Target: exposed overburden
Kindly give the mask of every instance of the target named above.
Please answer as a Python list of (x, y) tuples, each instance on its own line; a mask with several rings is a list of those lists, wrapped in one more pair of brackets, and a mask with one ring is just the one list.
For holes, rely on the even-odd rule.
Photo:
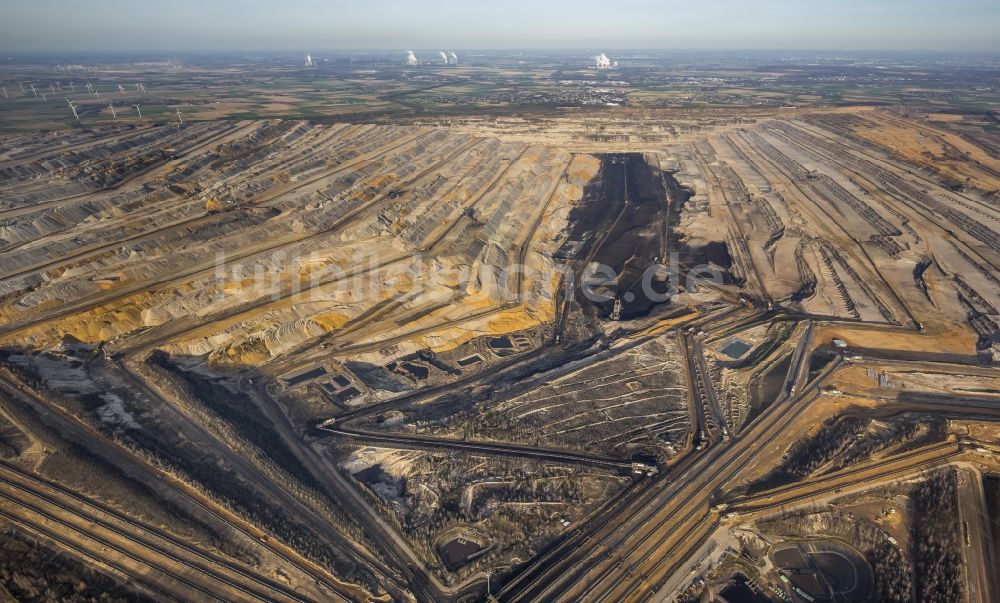
[[(863, 600), (954, 600), (998, 593), (988, 560), (999, 535), (989, 529), (1000, 441), (1000, 209), (1000, 163), (988, 144), (959, 128), (889, 108), (755, 108), (743, 110), (611, 110), (442, 119), (433, 111), (391, 124), (288, 119), (126, 124), (0, 139), (0, 516), (11, 550), (60, 551), (157, 598), (243, 600), (470, 601), (492, 593), (504, 601), (597, 601), (684, 600), (712, 593)], [(401, 105), (456, 94), (443, 85), (392, 97)], [(24, 586), (34, 588), (34, 574), (11, 562)]]

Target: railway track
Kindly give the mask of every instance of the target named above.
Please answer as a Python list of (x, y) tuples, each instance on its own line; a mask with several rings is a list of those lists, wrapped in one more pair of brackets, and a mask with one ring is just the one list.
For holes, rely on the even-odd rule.
[[(649, 561), (654, 567), (642, 572), (639, 564), (632, 566), (628, 578), (634, 578), (623, 594), (615, 581), (599, 596), (588, 599), (593, 601), (610, 600), (644, 600), (653, 596), (667, 581), (670, 577), (680, 571), (693, 552), (705, 542), (704, 537), (691, 541), (705, 521), (692, 521), (697, 514), (691, 510), (679, 525), (689, 524), (675, 539), (675, 544), (655, 551), (650, 550), (642, 556), (642, 560), (675, 559), (673, 563), (665, 568), (656, 569), (658, 564), (654, 561)], [(708, 501), (721, 502), (726, 486), (762, 453), (777, 436), (787, 431), (800, 414), (810, 405), (801, 397), (786, 413), (791, 419), (776, 423), (777, 430), (771, 429), (772, 435), (763, 439), (756, 437), (751, 439), (759, 445), (743, 458), (735, 457), (721, 466), (731, 476), (720, 480), (710, 480), (718, 485), (712, 488)], [(930, 446), (924, 450), (906, 454), (896, 459), (888, 459), (884, 464), (895, 462), (908, 462), (907, 468), (911, 471), (921, 466), (931, 467), (959, 455), (961, 451), (952, 441)], [(830, 366), (807, 387), (813, 399), (819, 395), (814, 391), (836, 367)], [(662, 526), (660, 530), (668, 532), (664, 542), (677, 530), (677, 525), (667, 530)], [(690, 508), (693, 504), (689, 498), (682, 503), (680, 508)], [(716, 526), (719, 522), (718, 515), (722, 511), (713, 509), (710, 515), (716, 515)], [(707, 538), (714, 528), (705, 533)], [(862, 472), (865, 468), (860, 468), (853, 471)], [(621, 580), (627, 582), (627, 577)]]
[[(74, 550), (111, 550), (135, 563), (139, 566), (149, 568), (175, 582), (186, 586), (207, 599), (223, 602), (225, 598), (219, 595), (219, 589), (196, 582), (177, 571), (172, 571), (162, 564), (143, 557), (109, 539), (91, 532), (85, 534), (66, 521), (52, 514), (48, 514), (32, 503), (17, 499), (0, 490), (0, 499), (10, 502), (17, 508), (19, 515), (9, 511), (0, 511), (1, 515), (14, 522), (24, 526), (28, 526), (34, 531), (54, 539), (58, 536), (58, 541)], [(41, 522), (25, 518), (29, 514), (41, 517)], [(118, 566), (132, 576), (137, 572), (130, 572), (122, 565)], [(79, 544), (80, 540), (88, 541), (92, 544)], [(97, 553), (90, 553), (91, 558), (97, 557)], [(264, 602), (266, 599), (251, 597)], [(224, 582), (220, 582), (226, 586), (233, 586)], [(157, 590), (163, 590), (160, 585)]]
[[(626, 520), (632, 527), (617, 545), (612, 543), (609, 549), (619, 549), (612, 559), (610, 554), (594, 565), (605, 567), (599, 572), (576, 573), (571, 584), (588, 584), (588, 592), (593, 593), (597, 584), (604, 584), (604, 591), (592, 600), (614, 598), (620, 584), (639, 581), (654, 585), (663, 571), (657, 569), (666, 560), (688, 557), (677, 551), (685, 536), (698, 527), (719, 487), (742, 469), (771, 442), (786, 430), (789, 424), (808, 407), (820, 382), (837, 367), (834, 362), (799, 397), (772, 404), (751, 428), (724, 444), (710, 449), (659, 493), (666, 502), (660, 505), (650, 504), (653, 509)], [(629, 558), (640, 558), (639, 565), (630, 566), (630, 576), (611, 577)], [(556, 600), (567, 600), (578, 595), (570, 586)], [(565, 582), (559, 577), (550, 576), (550, 590), (558, 588)], [(642, 564), (653, 564), (643, 571)], [(512, 600), (538, 600), (516, 598)]]
[[(941, 230), (946, 239), (954, 238), (955, 231), (928, 214), (932, 213), (940, 214), (940, 203), (929, 206), (917, 200), (918, 195), (907, 194), (907, 191), (899, 190), (896, 184), (902, 182), (896, 175), (897, 166), (862, 151), (857, 151), (861, 157), (855, 154), (841, 155), (831, 151), (831, 147), (839, 144), (829, 132), (809, 124), (797, 123), (797, 127), (813, 138), (816, 143), (812, 148), (818, 149), (821, 156), (839, 166), (847, 172), (853, 173), (871, 185), (874, 191), (887, 188), (896, 190), (892, 197), (922, 218), (924, 222)], [(951, 223), (954, 227), (985, 244), (983, 232), (976, 228), (970, 228), (970, 223), (964, 220)], [(966, 243), (966, 247), (982, 261), (995, 270), (1000, 270), (995, 264), (985, 257), (971, 245)], [(907, 174), (922, 180), (927, 184), (940, 189), (938, 185), (912, 171)], [(896, 180), (887, 181), (882, 178), (886, 173), (896, 176)], [(959, 215), (952, 211), (947, 214), (953, 217)], [(868, 167), (870, 172), (862, 171)]]
[(531, 218), (531, 227), (518, 245), (517, 261), (514, 265), (516, 271), (516, 282), (513, 289), (515, 293), (512, 299), (517, 300), (523, 299), (523, 288), (524, 276), (526, 269), (525, 260), (528, 249), (540, 224), (567, 174), (569, 166), (573, 161), (572, 157), (565, 165), (556, 179), (551, 189), (545, 197), (545, 201), (540, 207), (536, 215)]
[(113, 443), (109, 442), (75, 417), (37, 397), (0, 375), (0, 389), (6, 390), (9, 395), (20, 398), (30, 406), (40, 410), (39, 414), (51, 426), (69, 434), (74, 434), (91, 443), (92, 449), (99, 449), (98, 454), (114, 464), (133, 469), (153, 481), (169, 488), (173, 492), (226, 525), (251, 539), (312, 578), (330, 594), (342, 601), (357, 600), (357, 593), (314, 562), (303, 557), (292, 549), (269, 537), (267, 533), (237, 516), (227, 509), (223, 509), (187, 484), (133, 456)]
[[(789, 188), (795, 190), (800, 199), (812, 201), (811, 205), (821, 212), (826, 219), (822, 222), (837, 225), (843, 235), (853, 242), (866, 261), (866, 265), (872, 270), (906, 316), (910, 325), (914, 328), (919, 324), (908, 307), (878, 268), (876, 264), (859, 239), (845, 229), (835, 217), (813, 200), (813, 196), (807, 195), (799, 183), (806, 181), (786, 172), (785, 164), (790, 163), (791, 159), (784, 155), (780, 155), (783, 161), (778, 161), (759, 148), (748, 142), (760, 160), (766, 162), (771, 168), (766, 170), (781, 177), (772, 181), (783, 180)], [(884, 319), (891, 324), (900, 325), (899, 321), (878, 295), (864, 280), (858, 276), (855, 281), (865, 294), (879, 310)], [(854, 272), (847, 261), (842, 261), (843, 268), (849, 272)], [(805, 184), (819, 196), (821, 196), (812, 186)], [(781, 153), (775, 149), (774, 153)]]
[(686, 479), (699, 464), (706, 464), (719, 453), (720, 448), (714, 447), (704, 452), (692, 452), (667, 473), (653, 481), (641, 494), (630, 501), (628, 507), (614, 509), (614, 516), (608, 515), (571, 539), (567, 539), (564, 544), (548, 557), (508, 582), (500, 593), (501, 601), (529, 601), (546, 599), (549, 592), (561, 593), (564, 598), (572, 595), (560, 591), (566, 583), (570, 585), (592, 582), (586, 573), (585, 555), (590, 551), (600, 548), (608, 550), (617, 545), (603, 543), (609, 538), (617, 538), (630, 529), (648, 529), (648, 523), (662, 505), (657, 498), (673, 499), (672, 492), (677, 483)]
[[(917, 327), (920, 323), (903, 299), (892, 285), (891, 281), (885, 277), (861, 240), (842, 227), (843, 232), (854, 242), (869, 264), (892, 295), (896, 303), (904, 312), (910, 325)], [(841, 160), (813, 147), (808, 147), (801, 142), (788, 135), (786, 131), (782, 130), (775, 130), (782, 139), (800, 148), (805, 152), (831, 164), (840, 166), (847, 173), (852, 173), (861, 178), (867, 178), (843, 164)], [(827, 216), (832, 223), (838, 222), (826, 209), (820, 207), (821, 211)]]
[(767, 513), (777, 509), (799, 506), (813, 499), (862, 484), (866, 486), (898, 476), (917, 473), (948, 462), (963, 455), (962, 445), (954, 441), (944, 441), (903, 453), (891, 456), (874, 463), (867, 463), (822, 476), (816, 480), (804, 480), (795, 484), (771, 489), (749, 496), (739, 497), (728, 502), (727, 510), (741, 515)]
[(3, 160), (13, 166), (32, 162), (53, 152), (61, 152), (78, 150), (81, 148), (87, 148), (99, 145), (113, 139), (118, 138), (127, 133), (139, 133), (150, 130), (158, 126), (154, 124), (146, 124), (123, 131), (114, 131), (102, 136), (81, 142), (59, 147), (55, 149), (48, 149), (11, 159)]
[[(525, 601), (544, 600), (548, 592), (556, 588), (548, 578), (550, 572), (564, 573), (581, 564), (584, 557), (588, 554), (587, 546), (597, 546), (597, 534), (607, 528), (614, 530), (612, 523), (650, 506), (662, 488), (662, 484), (678, 474), (682, 474), (689, 469), (700, 455), (690, 451), (687, 456), (670, 471), (652, 482), (648, 480), (638, 483), (629, 491), (597, 511), (579, 527), (566, 535), (534, 561), (532, 565), (506, 582), (498, 594), (499, 601)], [(576, 583), (582, 578), (578, 573), (565, 581)]]
[[(112, 573), (125, 577), (135, 583), (143, 585), (142, 589), (159, 597), (179, 603), (183, 603), (187, 597), (173, 595), (165, 592), (162, 587), (148, 578), (144, 572), (140, 572), (112, 560), (99, 557), (93, 552), (91, 547), (85, 547), (75, 542), (58, 531), (34, 521), (23, 519), (0, 508), (0, 517), (12, 524), (31, 534), (36, 534), (42, 538), (55, 543), (59, 546), (88, 561), (98, 568), (104, 567), (110, 569)], [(210, 600), (220, 600), (215, 597), (209, 596)]]
[[(692, 150), (701, 171), (712, 179), (712, 186), (720, 191), (729, 213), (732, 217), (732, 221), (736, 227), (740, 241), (747, 241), (748, 237), (743, 230), (743, 228), (732, 207), (728, 192), (728, 188), (723, 186), (715, 172), (709, 166), (707, 160), (697, 145), (691, 145)], [(766, 300), (770, 300), (770, 296), (765, 286), (757, 266), (752, 257), (747, 257), (746, 261), (750, 266), (753, 273), (756, 286), (754, 288), (760, 299)]]
[[(715, 448), (723, 451), (717, 458), (722, 459), (727, 451), (735, 451), (720, 464), (711, 461), (699, 483), (692, 482), (690, 488), (694, 490), (678, 500), (679, 495), (670, 498), (669, 508), (678, 509), (676, 513), (666, 514), (623, 554), (618, 556), (622, 559), (639, 556), (640, 561), (632, 567), (632, 574), (617, 581), (611, 578), (613, 568), (608, 568), (592, 582), (607, 585), (592, 601), (602, 601), (609, 598), (616, 600), (629, 600), (638, 592), (654, 593), (657, 585), (671, 576), (679, 565), (686, 563), (690, 556), (691, 546), (686, 546), (692, 533), (703, 528), (704, 522), (715, 513), (710, 508), (711, 502), (720, 492), (723, 484), (738, 474), (777, 437), (786, 432), (790, 425), (809, 405), (817, 397), (812, 395), (822, 378), (815, 380), (810, 391), (804, 391), (797, 400), (787, 399), (789, 409), (782, 408), (785, 404), (775, 403), (771, 415), (775, 420), (764, 429), (761, 437), (745, 432), (735, 442), (742, 445), (742, 450), (735, 446)], [(674, 565), (663, 568), (664, 559)], [(755, 427), (767, 424), (759, 420)], [(625, 593), (620, 592), (621, 585), (625, 587)]]
[[(216, 559), (207, 559), (208, 563), (194, 561), (181, 554), (171, 551), (168, 546), (135, 534), (131, 534), (94, 514), (78, 510), (40, 491), (26, 488), (9, 479), (0, 477), (0, 498), (14, 505), (22, 513), (26, 510), (44, 519), (47, 524), (59, 524), (64, 535), (71, 533), (82, 539), (90, 540), (105, 548), (110, 548), (143, 566), (151, 568), (214, 599), (226, 600), (218, 594), (228, 588), (239, 592), (248, 599), (265, 602), (275, 600), (308, 601), (296, 593), (279, 589), (252, 578), (250, 572), (234, 572), (237, 578), (212, 568), (212, 565), (229, 568)], [(181, 573), (170, 569), (156, 557), (165, 559), (203, 577), (208, 584), (198, 584)], [(38, 501), (61, 510), (61, 514), (57, 515), (42, 508)], [(126, 541), (128, 545), (116, 542), (113, 537)], [(23, 492), (23, 496), (14, 495), (11, 490)], [(258, 590), (250, 586), (251, 582), (262, 588)], [(182, 548), (167, 540), (173, 548)]]
[[(78, 263), (83, 260), (129, 244), (135, 244), (148, 240), (161, 240), (168, 233), (197, 227), (215, 222), (222, 216), (238, 211), (244, 211), (263, 206), (273, 200), (273, 191), (267, 191), (271, 194), (255, 198), (247, 204), (224, 206), (221, 212), (199, 215), (189, 219), (175, 222), (153, 232), (145, 232), (98, 245), (85, 248), (73, 255), (35, 264), (1, 276), (0, 279), (10, 279), (59, 266)], [(366, 164), (415, 140), (418, 136), (400, 139), (391, 145), (381, 147), (376, 155), (367, 154), (341, 165), (330, 171), (325, 172), (325, 177), (330, 177), (355, 168), (362, 164)], [(305, 183), (297, 187), (282, 191), (283, 195), (309, 183)], [(238, 134), (249, 128), (245, 127), (229, 134)], [(106, 192), (107, 189), (93, 193)], [(191, 154), (189, 150), (184, 156)]]
[[(294, 364), (286, 364), (272, 365), (272, 372), (278, 374), (294, 370), (295, 366), (301, 366), (312, 362), (311, 357), (302, 357), (301, 353), (310, 349), (321, 348), (332, 345), (334, 350), (341, 351), (355, 345), (364, 345), (351, 342), (348, 336), (360, 331), (383, 317), (404, 306), (405, 302), (417, 297), (420, 293), (419, 288), (416, 292), (399, 294), (386, 303), (380, 303), (332, 332), (303, 344), (299, 348), (284, 353), (283, 356), (296, 357)], [(467, 209), (473, 207), (498, 184), (527, 151), (529, 147), (524, 147), (487, 186), (483, 187), (464, 208)], [(515, 307), (509, 303), (502, 306), (486, 310), (469, 317), (464, 317), (437, 325), (428, 327), (419, 334), (424, 334), (456, 326), (468, 321), (489, 316)], [(433, 239), (423, 250), (433, 257), (440, 243), (459, 223), (460, 219), (453, 222)], [(412, 254), (402, 253), (391, 256), (388, 260), (379, 262), (379, 266), (370, 268), (369, 271), (413, 258)], [(381, 341), (372, 344), (379, 349), (395, 342), (415, 336), (409, 333), (401, 335), (388, 343)], [(432, 310), (445, 307), (453, 300), (436, 302)], [(458, 181), (448, 192), (452, 191), (462, 184)], [(405, 317), (395, 322), (402, 325)], [(418, 309), (417, 313), (424, 314), (423, 309)], [(349, 277), (342, 277), (336, 280), (342, 280)]]
[[(320, 530), (321, 536), (337, 549), (361, 565), (369, 567), (376, 575), (380, 574), (377, 559), (340, 531), (330, 526), (330, 522), (309, 505), (289, 494), (281, 484), (276, 482), (274, 477), (267, 475), (263, 469), (253, 464), (244, 456), (231, 451), (226, 442), (220, 441), (219, 436), (191, 417), (181, 408), (160, 394), (129, 370), (123, 362), (112, 359), (111, 363), (115, 365), (126, 379), (147, 396), (160, 402), (160, 407), (169, 411), (210, 441), (216, 441), (220, 444), (217, 448), (234, 466), (238, 468), (243, 476), (265, 486), (272, 495), (284, 505), (286, 509)], [(396, 583), (395, 578), (386, 573), (381, 576), (385, 583), (404, 590), (403, 585)]]
[(221, 567), (267, 590), (295, 601), (309, 601), (310, 599), (279, 583), (267, 579), (257, 572), (252, 571), (237, 563), (209, 553), (187, 543), (164, 530), (134, 519), (107, 505), (85, 497), (66, 487), (23, 470), (5, 461), (0, 461), (0, 483), (21, 490), (31, 497), (36, 497), (70, 514), (75, 514), (87, 521), (115, 531), (121, 530), (109, 522), (100, 519), (99, 515), (108, 516), (120, 524), (133, 528), (136, 532), (149, 534), (149, 537), (131, 536), (138, 542), (152, 548), (160, 548), (154, 541), (158, 540), (191, 556), (198, 558), (209, 572), (217, 573), (212, 566)]
[[(459, 382), (419, 391), (411, 395), (381, 403), (372, 407), (367, 407), (341, 414), (335, 417), (338, 425), (342, 425), (346, 422), (368, 415), (383, 411), (389, 408), (394, 408), (415, 403), (420, 400), (433, 398), (438, 392), (457, 387), (464, 384), (482, 379), (477, 375), (473, 375), (469, 378), (461, 379)], [(433, 446), (439, 443), (450, 444), (446, 439), (443, 443), (438, 438), (429, 437), (421, 440), (420, 445)], [(616, 506), (610, 505), (601, 509), (607, 509), (605, 516), (605, 521), (609, 521), (619, 510)], [(662, 335), (658, 333), (649, 337), (641, 338), (631, 345), (638, 345), (652, 337)], [(626, 464), (620, 461), (615, 461), (619, 467), (625, 468)], [(521, 358), (519, 364), (531, 361), (527, 358)], [(627, 345), (614, 352), (619, 352), (631, 346)], [(727, 317), (730, 312), (723, 312), (720, 317)], [(385, 434), (375, 434), (382, 438)], [(626, 463), (630, 468), (632, 463)], [(540, 353), (540, 349), (535, 352)], [(634, 492), (630, 487), (630, 492)], [(340, 435), (349, 435), (345, 433)], [(564, 548), (565, 544), (560, 546)]]
[[(947, 135), (948, 133), (940, 130), (890, 115), (886, 112), (880, 112), (880, 118), (905, 129), (923, 129), (941, 135)], [(975, 211), (998, 218), (996, 207), (991, 206), (973, 197), (950, 190), (946, 192), (974, 205), (978, 206)], [(891, 161), (873, 154), (864, 150), (868, 145), (851, 145), (852, 149), (870, 160), (878, 163), (891, 165)], [(944, 190), (941, 184), (923, 175), (920, 169), (911, 170), (911, 174), (925, 184)], [(810, 123), (808, 127), (815, 127)]]
[[(792, 428), (817, 396), (816, 388), (840, 366), (827, 367), (795, 397), (795, 387), (809, 372), (802, 357), (811, 340), (811, 322), (792, 358), (784, 392), (747, 430), (745, 434), (699, 454), (688, 453), (669, 473), (671, 479), (641, 480), (597, 510), (587, 521), (541, 555), (527, 571), (512, 578), (500, 593), (501, 600), (636, 600), (654, 595), (671, 576), (676, 575), (721, 524), (714, 505), (748, 466), (772, 453), (767, 447)], [(339, 415), (336, 428), (320, 428), (336, 436), (401, 446), (441, 448), (631, 468), (631, 464), (616, 459), (524, 446), (470, 442), (434, 437), (388, 435), (344, 426), (339, 422), (422, 400), (480, 380), (478, 376)], [(402, 340), (455, 326), (517, 306), (516, 302), (379, 341), (364, 341), (356, 336), (368, 326), (398, 311), (409, 299), (405, 297), (372, 307), (329, 338), (340, 354), (373, 351)], [(722, 427), (726, 421), (713, 390), (700, 339), (683, 335), (692, 392), (700, 391), (696, 423), (704, 429), (706, 412)], [(133, 373), (123, 360), (110, 359), (137, 389), (157, 400), (207, 438), (216, 440), (220, 438)], [(420, 586), (429, 575), (390, 545), (381, 543), (391, 563), (424, 598), (437, 594)], [(142, 350), (188, 333), (204, 324), (179, 323), (121, 348), (124, 359)], [(531, 227), (515, 244), (519, 266), (523, 265), (529, 246), (568, 168), (568, 163), (539, 209), (530, 219)], [(262, 596), (255, 588), (270, 589), (271, 585), (255, 581), (229, 567), (223, 571), (203, 567), (195, 570), (210, 580), (233, 580), (225, 572), (240, 574), (235, 588), (253, 599)], [(711, 170), (697, 146), (693, 147), (701, 167), (711, 175), (731, 214), (730, 192)], [(232, 312), (209, 316), (209, 324), (234, 319), (244, 312), (254, 312), (267, 305), (253, 302)], [(628, 209), (628, 195), (611, 228), (594, 244), (580, 268), (589, 263)], [(271, 486), (275, 480), (259, 468), (232, 458), (242, 472)], [(154, 553), (179, 564), (170, 549), (156, 543), (167, 540), (157, 535), (158, 540), (136, 539)], [(556, 338), (568, 318), (570, 299), (557, 301)], [(9, 502), (21, 499), (6, 490), (17, 487), (0, 471), (0, 496)], [(827, 492), (836, 486), (821, 486), (810, 494), (789, 494), (784, 506)], [(796, 177), (755, 149), (757, 155), (797, 188)], [(473, 141), (437, 166), (408, 181), (411, 185), (479, 142)], [(753, 258), (746, 254), (762, 298), (768, 296)], [(731, 332), (746, 324), (738, 319), (729, 324), (712, 326), (715, 339), (724, 328)], [(442, 231), (429, 246), (434, 249), (456, 227), (457, 221)], [(213, 560), (195, 550), (186, 550), (180, 557), (199, 556), (198, 566)], [(312, 509), (300, 500), (280, 499), (300, 511)], [(523, 292), (523, 271), (518, 271), (515, 290), (519, 299)], [(468, 207), (472, 207), (503, 178), (502, 173)], [(858, 239), (853, 237), (879, 277), (885, 280)], [(357, 553), (356, 562), (370, 566), (375, 557)], [(381, 195), (374, 196), (360, 212), (367, 212), (379, 204)], [(49, 505), (59, 506), (45, 497), (41, 485), (34, 496)], [(905, 312), (910, 312), (886, 280), (887, 286)], [(363, 213), (359, 213), (332, 228), (339, 228)], [(320, 514), (308, 513), (310, 520), (322, 521)], [(323, 284), (334, 283), (346, 277), (341, 274)], [(536, 357), (528, 354), (517, 362), (529, 362)], [(392, 588), (404, 589), (402, 582), (396, 581)], [(102, 529), (113, 530), (113, 524), (103, 523)], [(181, 547), (181, 543), (169, 542), (168, 547)], [(505, 174), (520, 156), (505, 167)], [(284, 241), (270, 250), (290, 244)], [(753, 499), (738, 504), (754, 505)], [(43, 511), (36, 503), (32, 512)]]
[(196, 144), (196, 147), (187, 151), (180, 157), (176, 159), (167, 159), (150, 165), (118, 182), (104, 188), (57, 199), (54, 199), (24, 207), (8, 209), (0, 211), (0, 220), (5, 220), (44, 210), (77, 200), (97, 195), (105, 194), (111, 191), (117, 190), (132, 182), (168, 165), (176, 162), (208, 144), (212, 143), (253, 124), (237, 126), (209, 138)]
[[(129, 287), (123, 287), (113, 290), (112, 294), (96, 300), (84, 300), (78, 303), (60, 307), (40, 317), (33, 317), (0, 327), (0, 335), (8, 336), (18, 334), (39, 324), (70, 317), (110, 303), (117, 302), (142, 291), (161, 289), (173, 286), (179, 286), (196, 276), (210, 275), (216, 268), (216, 261), (214, 258), (174, 274), (163, 280), (151, 282), (138, 282)], [(388, 195), (387, 191), (377, 195), (337, 220), (329, 229), (303, 236), (247, 250), (227, 259), (231, 262), (237, 262), (265, 255), (292, 244), (297, 244), (327, 238), (333, 232), (349, 223), (362, 214), (372, 209)], [(408, 186), (452, 160), (456, 156), (482, 141), (482, 139), (474, 139), (411, 178), (396, 186)], [(310, 290), (315, 286), (320, 286), (335, 282), (342, 276), (316, 285), (312, 284), (304, 290), (292, 292), (282, 292), (278, 300), (272, 300), (270, 303)], [(202, 325), (207, 321), (216, 321), (231, 317), (234, 312), (222, 312), (222, 316), (209, 318), (197, 324), (193, 328)]]
[[(420, 601), (439, 601), (449, 591), (433, 574), (429, 573), (407, 543), (397, 536), (370, 507), (367, 502), (339, 471), (337, 467), (327, 462), (327, 458), (302, 440), (283, 409), (270, 395), (265, 384), (259, 384), (251, 395), (257, 398), (262, 411), (267, 418), (272, 421), (279, 436), (284, 439), (290, 451), (297, 456), (304, 467), (313, 472), (317, 479), (326, 485), (327, 494), (342, 509), (351, 513), (363, 527), (367, 536), (408, 584), (412, 592)], [(398, 599), (410, 599), (412, 594), (398, 591), (394, 596)]]

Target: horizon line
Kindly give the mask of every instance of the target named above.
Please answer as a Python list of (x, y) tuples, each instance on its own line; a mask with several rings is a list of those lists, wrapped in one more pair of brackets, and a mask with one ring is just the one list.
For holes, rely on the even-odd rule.
[(240, 48), (232, 47), (179, 49), (175, 48), (93, 48), (27, 49), (12, 49), (0, 47), (1, 54), (109, 53), (235, 53), (258, 52), (286, 53), (305, 52), (334, 52), (338, 53), (357, 52), (405, 52), (410, 49), (416, 52), (439, 52), (443, 47), (449, 50), (469, 52), (507, 52), (516, 51), (539, 52), (590, 52), (599, 51), (630, 52), (803, 52), (898, 53), (989, 54), (1000, 55), (1000, 48), (992, 50), (974, 49), (910, 48), (828, 48), (824, 47), (810, 48), (782, 47), (625, 47), (603, 46), (531, 47), (468, 47), (443, 45), (432, 47), (403, 46), (397, 47), (312, 47), (306, 46), (293, 48), (285, 47)]

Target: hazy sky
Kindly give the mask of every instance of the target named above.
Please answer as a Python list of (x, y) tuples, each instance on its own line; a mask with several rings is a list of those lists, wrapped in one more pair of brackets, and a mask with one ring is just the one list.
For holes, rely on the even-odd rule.
[(60, 50), (129, 50), (268, 49), (311, 50), (345, 48), (441, 48), (457, 50), (472, 48), (671, 48), (918, 49), (1000, 51), (1000, 0), (610, 0), (603, 2), (588, 0), (439, 0), (418, 2), (395, 0), (275, 0), (270, 2), (226, 0), (0, 0), (0, 49), (11, 51)]

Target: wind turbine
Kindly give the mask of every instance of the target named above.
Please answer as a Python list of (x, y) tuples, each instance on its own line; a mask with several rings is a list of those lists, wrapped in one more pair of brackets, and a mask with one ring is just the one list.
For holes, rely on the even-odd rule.
[(50, 93), (55, 94), (55, 88), (53, 84), (51, 83), (49, 84), (50, 88)]
[(6, 88), (5, 86), (2, 87), (4, 98), (9, 98), (7, 93)]
[(38, 94), (33, 84), (29, 84), (29, 86), (32, 92), (37, 99), (38, 95)]
[(40, 95), (43, 101), (43, 102), (47, 102), (47, 99), (45, 94), (43, 93)]
[(19, 81), (18, 84), (23, 95), (24, 91), (23, 83)]
[(77, 103), (69, 99), (64, 97), (64, 100), (66, 100), (74, 116), (79, 123), (80, 119), (76, 109)]
[(74, 82), (70, 81), (69, 84), (70, 87), (72, 92), (75, 94), (75, 86)]
[(138, 115), (139, 118), (143, 117), (141, 115), (140, 105), (139, 104), (135, 104), (131, 106), (133, 106), (136, 108)]
[(121, 94), (122, 95), (124, 96), (125, 95), (125, 91), (123, 86), (120, 84), (117, 85), (117, 86)]
[(117, 120), (117, 116), (115, 110), (113, 106), (112, 101), (109, 100), (109, 109), (111, 110), (113, 117), (113, 119)]
[(86, 83), (86, 88), (88, 92), (89, 93), (93, 93), (93, 87), (91, 83), (89, 82)]
[(179, 107), (174, 107), (180, 124), (183, 125), (183, 121)]

